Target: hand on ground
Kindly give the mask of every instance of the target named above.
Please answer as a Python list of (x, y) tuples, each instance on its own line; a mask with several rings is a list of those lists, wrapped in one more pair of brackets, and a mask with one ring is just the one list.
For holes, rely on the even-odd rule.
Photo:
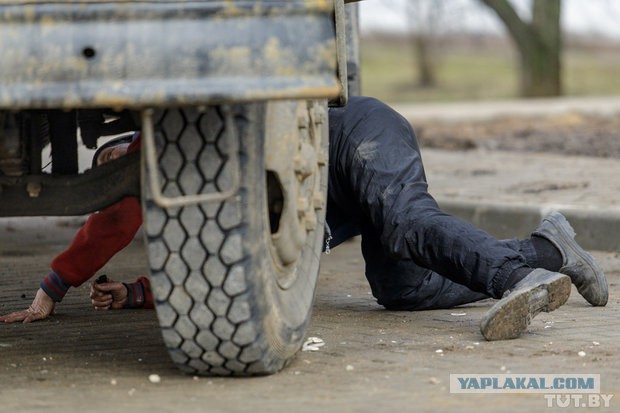
[(17, 322), (29, 323), (33, 321), (45, 319), (52, 314), (56, 303), (41, 289), (39, 289), (33, 301), (28, 309), (11, 313), (0, 317), (0, 322), (10, 323)]

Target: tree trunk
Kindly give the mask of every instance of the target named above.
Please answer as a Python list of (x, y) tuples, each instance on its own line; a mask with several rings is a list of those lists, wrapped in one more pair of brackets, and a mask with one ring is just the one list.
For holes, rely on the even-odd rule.
[(415, 53), (418, 71), (418, 77), (417, 84), (421, 87), (432, 87), (436, 86), (435, 67), (429, 46), (429, 41), (428, 37), (421, 33), (414, 35), (414, 41)]
[(525, 97), (537, 97), (558, 96), (562, 94), (561, 69), (561, 59), (562, 43), (560, 22), (561, 0), (534, 0), (532, 4), (532, 21), (528, 24), (520, 18), (508, 0), (480, 0), (486, 5), (495, 11), (506, 27), (517, 47), (520, 55), (521, 65), (520, 75), (521, 73), (520, 94)]

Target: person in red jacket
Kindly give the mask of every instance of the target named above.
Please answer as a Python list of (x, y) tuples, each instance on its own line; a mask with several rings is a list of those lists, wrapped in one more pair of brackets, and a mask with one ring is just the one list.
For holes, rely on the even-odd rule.
[[(63, 299), (69, 288), (79, 286), (94, 276), (115, 254), (123, 249), (131, 242), (142, 223), (142, 214), (140, 202), (137, 197), (126, 197), (118, 202), (90, 216), (84, 225), (77, 233), (69, 247), (51, 262), (51, 272), (42, 280), (32, 303), (28, 309), (11, 313), (0, 317), (0, 322), (14, 322), (21, 321), (26, 323), (47, 318), (53, 312), (55, 305)], [(119, 308), (154, 307), (149, 282), (146, 277), (140, 277), (135, 283), (124, 284), (113, 281), (103, 284), (91, 283), (91, 293), (93, 304), (97, 309)], [(114, 160), (123, 155), (140, 149), (140, 134), (136, 133), (131, 135), (112, 140), (99, 148), (94, 157), (93, 166)]]

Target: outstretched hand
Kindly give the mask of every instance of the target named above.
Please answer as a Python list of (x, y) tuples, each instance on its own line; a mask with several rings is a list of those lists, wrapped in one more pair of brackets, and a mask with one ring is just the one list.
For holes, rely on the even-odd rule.
[(127, 289), (123, 283), (111, 280), (109, 282), (97, 284), (94, 280), (90, 284), (90, 295), (91, 301), (96, 310), (122, 309), (127, 301)]
[(24, 323), (29, 323), (33, 321), (45, 319), (53, 313), (55, 305), (55, 303), (43, 290), (39, 288), (33, 301), (28, 309), (11, 313), (0, 317), (0, 322), (9, 323), (19, 322), (20, 321)]

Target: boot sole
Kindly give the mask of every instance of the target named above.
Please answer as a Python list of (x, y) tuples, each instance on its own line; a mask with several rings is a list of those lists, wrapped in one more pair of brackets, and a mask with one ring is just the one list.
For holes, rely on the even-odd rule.
[(527, 328), (533, 318), (540, 312), (550, 312), (565, 304), (570, 295), (571, 287), (571, 281), (568, 276), (557, 273), (555, 277), (549, 281), (533, 287), (515, 291), (499, 301), (486, 313), (481, 322), (481, 331), (486, 340), (492, 341), (513, 339), (519, 337)]

